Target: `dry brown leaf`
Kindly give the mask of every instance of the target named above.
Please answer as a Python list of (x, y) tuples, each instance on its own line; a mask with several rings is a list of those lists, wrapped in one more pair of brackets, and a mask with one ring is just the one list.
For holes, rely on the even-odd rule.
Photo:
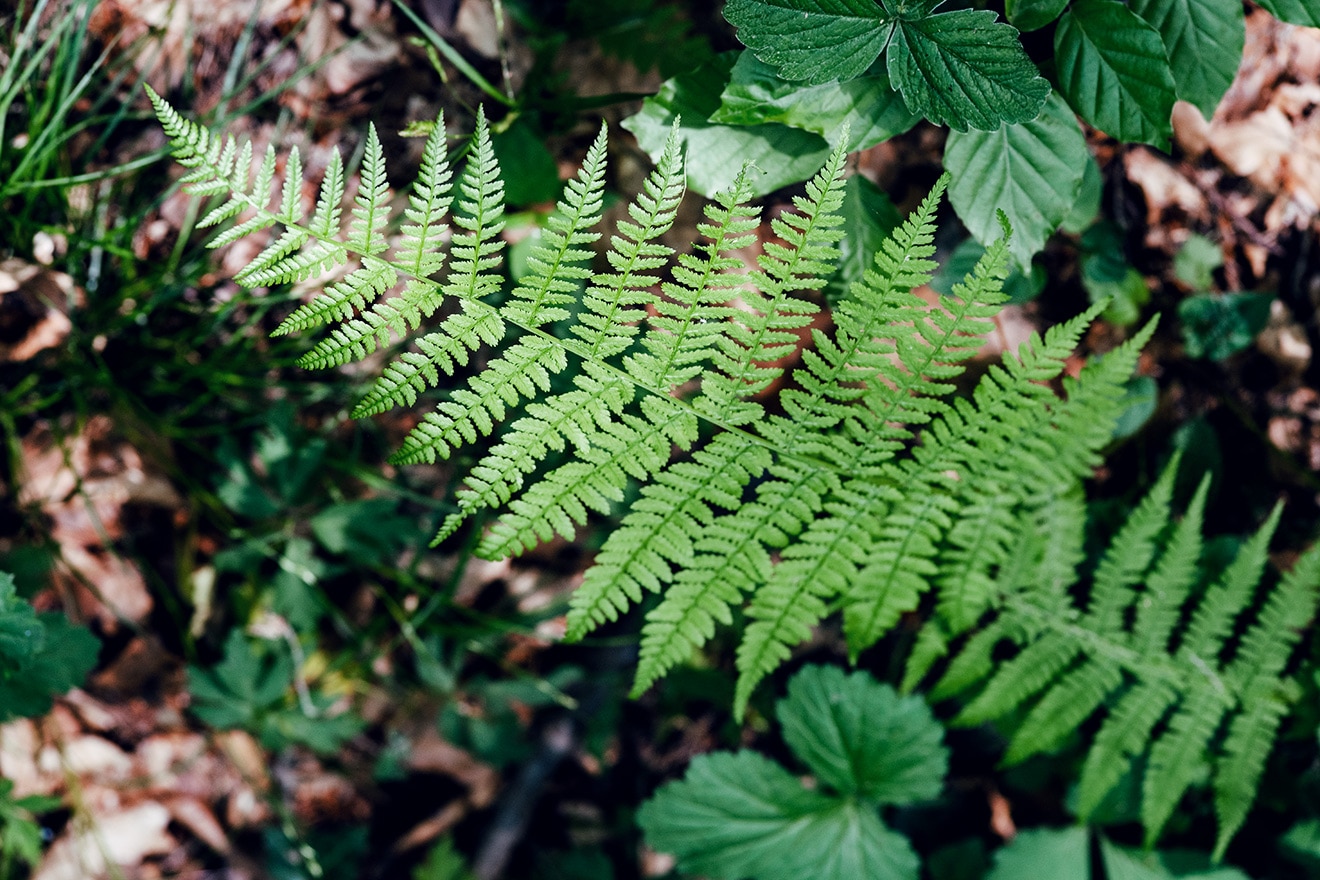
[(71, 305), (83, 303), (83, 296), (69, 275), (16, 259), (0, 260), (0, 362), (16, 362), (30, 359), (42, 350), (58, 347), (68, 337), (73, 324), (67, 314)]
[(103, 813), (92, 811), (86, 822), (75, 820), (51, 847), (33, 876), (33, 880), (90, 880), (110, 876), (109, 864), (129, 869), (139, 866), (148, 857), (169, 853), (178, 843), (167, 831), (171, 813), (160, 803), (148, 801), (123, 810)]

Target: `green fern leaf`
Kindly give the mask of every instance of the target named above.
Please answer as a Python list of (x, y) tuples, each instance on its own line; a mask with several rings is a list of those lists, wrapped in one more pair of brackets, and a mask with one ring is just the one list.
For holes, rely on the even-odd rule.
[(406, 352), (389, 365), (353, 411), (352, 417), (360, 418), (378, 413), (395, 406), (412, 406), (416, 401), (418, 394), (439, 383), (439, 370), (452, 377), (457, 365), (463, 366), (468, 363), (469, 353), (484, 345), (493, 346), (502, 341), (506, 327), (496, 310), (479, 302), (464, 300), (461, 305), (462, 311), (449, 316), (437, 330), (416, 340), (417, 352)]
[(512, 299), (503, 308), (504, 317), (524, 327), (532, 328), (568, 318), (571, 313), (564, 307), (574, 302), (580, 282), (591, 278), (591, 271), (584, 266), (594, 255), (584, 247), (599, 239), (599, 234), (586, 231), (600, 221), (603, 199), (604, 177), (606, 162), (606, 128), (603, 123), (578, 175), (566, 185), (563, 197), (542, 234), (542, 243), (534, 247), (528, 260), (530, 272), (513, 291)]
[[(445, 220), (452, 202), (452, 173), (447, 160), (444, 117), (442, 113), (435, 121), (424, 148), (421, 166), (404, 213), (407, 223), (401, 227), (402, 241), (394, 259), (403, 263), (414, 278), (426, 278), (438, 272), (444, 265), (445, 257), (440, 248), (449, 228)], [(384, 170), (382, 165), (380, 180), (384, 181)]]
[(620, 377), (597, 368), (588, 368), (586, 374), (575, 377), (573, 390), (527, 406), (527, 416), (514, 422), (505, 438), (487, 453), (469, 472), (467, 485), (458, 492), (459, 512), (447, 518), (433, 542), (437, 544), (455, 531), (475, 511), (507, 504), (515, 492), (522, 488), (524, 477), (538, 467), (551, 451), (563, 451), (566, 440), (581, 454), (590, 447), (597, 434), (605, 430), (633, 398), (634, 387)]
[(586, 307), (570, 330), (581, 339), (588, 359), (605, 359), (624, 352), (637, 332), (635, 322), (654, 298), (649, 289), (660, 281), (659, 276), (650, 273), (667, 265), (674, 249), (656, 240), (672, 227), (684, 190), (685, 180), (677, 122), (666, 143), (658, 165), (645, 181), (642, 194), (628, 208), (631, 221), (620, 221), (607, 255), (614, 273), (595, 275), (582, 300)]
[(454, 390), (450, 400), (442, 402), (413, 429), (391, 461), (396, 464), (433, 463), (437, 457), (448, 458), (452, 450), (491, 433), (497, 424), (504, 419), (508, 408), (549, 389), (551, 376), (567, 367), (567, 359), (563, 349), (543, 337), (528, 336), (525, 340), (514, 344), (500, 357), (490, 362), (484, 371), (469, 379), (469, 389)]
[[(660, 604), (648, 614), (642, 633), (640, 655), (633, 693), (639, 696), (667, 671), (684, 660), (713, 636), (716, 622), (727, 625), (732, 622), (731, 608), (741, 603), (746, 593), (769, 578), (772, 567), (766, 545), (782, 547), (808, 523), (814, 510), (821, 508), (826, 492), (836, 487), (830, 475), (808, 468), (771, 465), (772, 478), (759, 484), (755, 501), (744, 503), (730, 515), (717, 518), (696, 542), (697, 555), (691, 564), (681, 569)], [(589, 623), (573, 628), (574, 618), (570, 617), (569, 638), (581, 637)]]
[(722, 434), (687, 461), (679, 462), (659, 474), (654, 482), (642, 488), (641, 496), (606, 541), (579, 588), (574, 593), (570, 603), (569, 630), (575, 635), (586, 627), (612, 620), (642, 599), (643, 590), (658, 592), (675, 577), (673, 566), (690, 567), (695, 560), (697, 543), (713, 519), (711, 503), (730, 511), (739, 508), (745, 486), (771, 464), (768, 452), (757, 444), (733, 434)]
[(1188, 789), (1205, 778), (1209, 773), (1208, 746), (1230, 708), (1229, 697), (1217, 679), (1195, 681), (1186, 689), (1182, 704), (1173, 715), (1166, 730), (1155, 741), (1150, 750), (1150, 761), (1143, 779), (1141, 815), (1147, 846), (1153, 845)]
[(1083, 766), (1078, 787), (1078, 815), (1084, 819), (1090, 817), (1100, 805), (1105, 796), (1117, 785), (1131, 765), (1133, 757), (1149, 748), (1152, 731), (1178, 698), (1178, 693), (1169, 683), (1154, 680), (1145, 682), (1130, 690), (1119, 700), (1092, 742)]
[(559, 466), (509, 505), (510, 510), (477, 547), (477, 555), (498, 560), (559, 534), (572, 540), (575, 535), (575, 524), (585, 523), (588, 509), (603, 514), (610, 513), (612, 505), (623, 500), (623, 490), (629, 479), (645, 480), (668, 462), (673, 446), (688, 447), (697, 437), (697, 423), (691, 413), (656, 397), (647, 397), (641, 402), (646, 418), (624, 415), (620, 421), (610, 423), (592, 438), (592, 445), (581, 453), (580, 460)]
[(701, 393), (694, 403), (697, 411), (718, 423), (734, 427), (760, 419), (762, 406), (745, 399), (766, 389), (782, 372), (782, 368), (766, 365), (794, 351), (797, 339), (793, 332), (807, 324), (820, 307), (813, 303), (793, 296), (796, 291), (820, 289), (833, 271), (842, 221), (838, 211), (843, 199), (843, 171), (846, 154), (841, 146), (835, 149), (821, 171), (807, 184), (807, 197), (794, 197), (796, 211), (772, 219), (772, 231), (786, 243), (766, 242), (756, 270), (747, 274), (748, 287), (742, 292), (745, 309), (734, 310), (712, 359), (715, 370), (703, 379)]
[(500, 277), (493, 272), (500, 264), (504, 242), (500, 235), (504, 228), (504, 188), (483, 107), (479, 107), (472, 142), (472, 151), (459, 182), (458, 212), (453, 218), (454, 224), (464, 231), (456, 236), (450, 245), (450, 274), (444, 286), (445, 295), (468, 299), (481, 299), (500, 289)]
[(746, 204), (753, 191), (745, 168), (728, 191), (722, 192), (705, 209), (706, 221), (698, 225), (698, 232), (707, 240), (694, 248), (705, 257), (682, 253), (673, 269), (673, 280), (661, 283), (663, 297), (654, 302), (655, 314), (648, 319), (649, 331), (642, 336), (641, 350), (624, 359), (629, 373), (649, 388), (666, 389), (693, 380), (714, 355), (717, 341), (722, 336), (722, 324), (731, 312), (723, 305), (735, 297), (744, 280), (742, 261), (730, 254), (751, 243), (757, 223)]
[(811, 521), (798, 540), (788, 546), (768, 581), (755, 594), (746, 612), (751, 621), (737, 652), (738, 681), (735, 688), (734, 711), (741, 718), (756, 684), (789, 657), (790, 647), (808, 639), (812, 628), (825, 616), (827, 597), (847, 595), (860, 567), (866, 564), (880, 528), (886, 504), (895, 498), (894, 490), (854, 480), (844, 486), (824, 506), (827, 517)]

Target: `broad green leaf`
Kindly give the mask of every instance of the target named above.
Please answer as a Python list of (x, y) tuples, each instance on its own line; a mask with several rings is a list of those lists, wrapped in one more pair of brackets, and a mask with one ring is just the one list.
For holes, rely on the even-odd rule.
[(1021, 46), (1016, 28), (999, 21), (993, 11), (958, 10), (897, 22), (887, 55), (888, 74), (912, 111), (960, 132), (972, 128), (992, 131), (1004, 123), (1028, 122), (1040, 113), (1051, 90)]
[(24, 669), (31, 658), (43, 649), (45, 642), (44, 630), (32, 606), (18, 597), (12, 574), (0, 572), (0, 682), (9, 674), (15, 674)]
[(736, 27), (739, 40), (786, 79), (818, 84), (833, 80), (846, 81), (861, 75), (875, 60), (886, 45), (892, 28), (883, 9), (872, 0), (729, 0), (724, 9), (725, 18)]
[(1006, 0), (1006, 15), (1009, 22), (1023, 32), (1029, 32), (1042, 28), (1058, 18), (1066, 7), (1068, 0)]
[(908, 110), (902, 98), (893, 88), (887, 75), (875, 67), (860, 77), (848, 81), (806, 86), (786, 80), (777, 75), (773, 67), (761, 61), (752, 52), (742, 52), (734, 66), (730, 80), (721, 97), (721, 105), (710, 118), (710, 122), (741, 126), (777, 123), (819, 134), (833, 145), (846, 127), (850, 135), (846, 147), (849, 152), (871, 147), (911, 128), (919, 118)]
[(1313, 0), (1258, 0), (1260, 6), (1276, 18), (1282, 21), (1301, 26), (1320, 27), (1320, 5)]
[(951, 132), (946, 143), (945, 166), (953, 175), (949, 191), (950, 202), (971, 233), (984, 244), (990, 244), (1002, 234), (997, 214), (1002, 209), (1012, 225), (1011, 253), (1020, 269), (1028, 267), (1032, 258), (1070, 212), (1080, 190), (1089, 153), (1085, 139), (1075, 117), (1061, 98), (1053, 94), (1038, 118), (1029, 122), (1002, 126), (996, 131)]
[(1126, 385), (1121, 403), (1123, 408), (1116, 421), (1113, 434), (1114, 439), (1121, 439), (1135, 435), (1149, 420), (1157, 408), (1159, 387), (1157, 381), (1148, 376), (1133, 376)]
[(1079, 235), (1092, 225), (1099, 213), (1103, 194), (1103, 182), (1098, 164), (1089, 151), (1083, 173), (1083, 179), (1076, 199), (1067, 216), (1059, 226), (1062, 230), (1071, 234)]
[(1269, 294), (1236, 292), (1223, 294), (1204, 294), (1188, 297), (1179, 303), (1178, 308), (1187, 355), (1194, 358), (1221, 360), (1249, 347), (1268, 321), (1274, 297)]
[(1117, 0), (1078, 0), (1061, 16), (1055, 33), (1055, 53), (1060, 89), (1070, 104), (1086, 121), (1117, 139), (1151, 144), (1162, 149), (1166, 147), (1172, 132), (1171, 113), (1177, 96), (1161, 34)]
[(698, 756), (692, 762), (683, 780), (666, 784), (639, 811), (637, 818), (651, 847), (675, 855), (682, 871), (728, 880), (801, 880), (807, 876), (815, 880), (917, 880), (921, 864), (905, 838), (885, 828), (875, 811), (860, 803), (841, 801), (806, 789), (781, 766), (758, 754), (746, 751)]
[(562, 187), (556, 160), (532, 126), (520, 118), (509, 127), (492, 136), (492, 148), (501, 167), (517, 170), (505, 177), (505, 199), (508, 204), (517, 206), (546, 202), (553, 202), (559, 197)]
[(623, 126), (636, 136), (640, 145), (657, 162), (677, 116), (683, 116), (679, 135), (684, 144), (687, 175), (691, 188), (708, 197), (732, 185), (744, 163), (753, 163), (765, 173), (751, 175), (755, 195), (762, 195), (789, 184), (808, 179), (823, 165), (830, 152), (830, 145), (818, 135), (777, 124), (737, 127), (706, 122), (720, 106), (720, 96), (729, 81), (737, 53), (725, 53), (695, 71), (666, 81), (656, 95), (644, 101), (641, 111), (623, 121)]
[(843, 236), (839, 242), (840, 259), (837, 269), (823, 290), (829, 302), (835, 302), (846, 294), (851, 283), (861, 280), (866, 270), (871, 268), (875, 255), (885, 238), (901, 224), (903, 218), (884, 191), (860, 174), (856, 174), (846, 180), (844, 192), (844, 200), (840, 210), (844, 222), (841, 228)]
[(1131, 9), (1159, 32), (1166, 49), (1178, 97), (1195, 105), (1206, 118), (1210, 117), (1233, 80), (1242, 57), (1245, 38), (1245, 23), (1242, 4), (1236, 0), (1132, 0)]
[(999, 851), (995, 859), (995, 866), (986, 880), (1022, 880), (1026, 878), (1047, 878), (1051, 880), (1089, 880), (1089, 833), (1083, 826), (1060, 829), (1038, 829), (1019, 832), (1010, 844)]
[(1175, 256), (1173, 266), (1175, 277), (1195, 290), (1208, 291), (1214, 287), (1214, 273), (1224, 262), (1222, 248), (1204, 236), (1193, 233), (1188, 238)]
[(862, 671), (848, 675), (834, 666), (808, 666), (789, 682), (787, 697), (777, 703), (776, 712), (789, 747), (811, 769), (818, 779), (840, 793), (854, 795), (879, 803), (904, 804), (933, 799), (941, 793), (948, 764), (948, 752), (942, 744), (943, 730), (922, 698), (902, 695)]
[(72, 624), (62, 613), (52, 612), (36, 615), (44, 634), (42, 649), (31, 656), (21, 674), (8, 677), (0, 676), (0, 722), (19, 717), (30, 717), (42, 714), (50, 709), (53, 697), (80, 685), (97, 663), (100, 641), (86, 628)]

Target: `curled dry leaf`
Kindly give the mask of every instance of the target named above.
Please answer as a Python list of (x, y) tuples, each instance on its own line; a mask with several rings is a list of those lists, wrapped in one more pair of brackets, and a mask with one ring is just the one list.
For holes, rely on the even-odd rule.
[(23, 477), (20, 483), (20, 503), (39, 507), (52, 521), (51, 535), (58, 545), (66, 568), (56, 572), (57, 584), (75, 596), (82, 615), (99, 618), (107, 631), (117, 630), (120, 620), (143, 622), (154, 605), (142, 575), (130, 561), (116, 553), (112, 544), (125, 536), (121, 513), (127, 503), (177, 510), (183, 503), (171, 484), (160, 474), (150, 470), (136, 449), (114, 434), (112, 422), (103, 415), (91, 418), (80, 434), (72, 440), (67, 455), (48, 429), (37, 429), (22, 440)]
[(57, 347), (67, 338), (72, 328), (68, 312), (71, 305), (81, 304), (83, 297), (69, 275), (16, 259), (0, 260), (0, 362), (18, 362), (30, 359), (41, 351)]
[(123, 810), (101, 813), (89, 802), (89, 822), (73, 822), (54, 843), (33, 876), (33, 880), (86, 880), (120, 874), (109, 867), (136, 868), (147, 858), (168, 853), (177, 846), (177, 840), (166, 831), (171, 818), (169, 810), (160, 803), (148, 801)]

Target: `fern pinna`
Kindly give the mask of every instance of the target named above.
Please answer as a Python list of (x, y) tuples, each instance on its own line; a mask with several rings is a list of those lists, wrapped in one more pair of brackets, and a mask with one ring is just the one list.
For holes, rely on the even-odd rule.
[[(413, 404), (487, 345), (498, 353), (423, 417), (394, 460), (431, 463), (506, 426), (472, 468), (437, 542), (482, 509), (505, 511), (480, 538), (478, 555), (498, 559), (560, 534), (570, 538), (592, 513), (621, 516), (571, 600), (567, 637), (577, 639), (659, 593), (643, 625), (635, 692), (641, 693), (743, 612), (734, 709), (742, 715), (756, 686), (836, 610), (853, 657), (874, 644), (930, 594), (934, 602), (909, 664), (909, 685), (943, 664), (939, 695), (984, 686), (963, 712), (965, 722), (999, 717), (1040, 696), (1009, 758), (1051, 748), (1104, 703), (1111, 711), (1088, 761), (1082, 808), (1090, 810), (1157, 730), (1146, 774), (1146, 826), (1156, 836), (1224, 723), (1216, 778), (1224, 842), (1239, 826), (1287, 700), (1281, 676), (1299, 626), (1315, 608), (1315, 552), (1267, 597), (1228, 665), (1216, 667), (1236, 615), (1250, 606), (1271, 525), (1180, 626), (1199, 550), (1199, 497), (1155, 565), (1151, 553), (1166, 529), (1168, 477), (1115, 541), (1082, 611), (1068, 606), (1080, 559), (1081, 490), (1123, 407), (1124, 388), (1154, 324), (1068, 378), (1063, 367), (1101, 305), (1034, 337), (983, 375), (970, 397), (954, 396), (955, 383), (1002, 303), (1008, 228), (954, 292), (933, 308), (912, 292), (932, 277), (934, 218), (944, 179), (882, 246), (871, 268), (832, 311), (832, 330), (813, 328), (799, 366), (768, 407), (781, 367), (820, 308), (814, 297), (838, 261), (845, 154), (836, 149), (789, 213), (770, 221), (774, 236), (750, 268), (733, 253), (751, 243), (759, 221), (746, 168), (705, 210), (700, 243), (678, 256), (661, 239), (673, 224), (685, 181), (678, 129), (603, 252), (607, 271), (592, 271), (607, 167), (604, 128), (559, 203), (513, 292), (499, 301), (504, 201), (500, 172), (482, 114), (456, 187), (446, 156), (443, 119), (434, 123), (397, 245), (388, 239), (389, 193), (380, 141), (370, 132), (347, 236), (339, 235), (345, 171), (332, 161), (310, 220), (298, 212), (298, 153), (289, 156), (282, 191), (273, 195), (276, 159), (270, 151), (253, 176), (251, 147), (211, 135), (151, 95), (193, 193), (225, 196), (206, 222), (244, 217), (219, 243), (270, 227), (282, 230), (240, 276), (247, 284), (287, 284), (351, 263), (348, 274), (289, 316), (276, 333), (332, 327), (302, 361), (308, 366), (338, 366), (411, 336), (447, 302), (458, 305), (391, 361), (355, 410), (355, 416)], [(995, 670), (991, 652), (1005, 641), (1020, 645), (1020, 657)], [(1144, 604), (1131, 625), (1126, 612), (1139, 594)]]

